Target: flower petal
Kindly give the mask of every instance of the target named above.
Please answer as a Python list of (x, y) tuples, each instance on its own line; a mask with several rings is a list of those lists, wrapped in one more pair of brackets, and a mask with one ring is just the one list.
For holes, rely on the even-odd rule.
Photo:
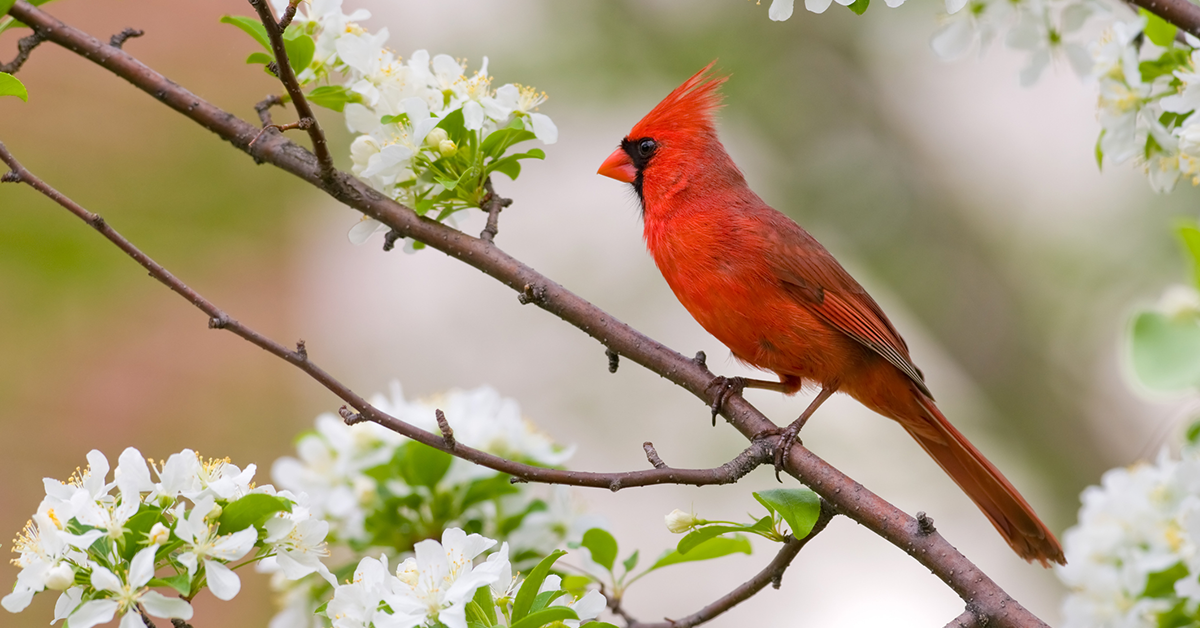
[[(784, 21), (788, 19), (792, 16), (794, 9), (794, 0), (773, 0), (768, 12), (769, 18), (774, 21)], [(807, 8), (807, 0), (806, 1)]]
[[(186, 620), (191, 619), (193, 615), (193, 609), (189, 603), (183, 599), (167, 597), (156, 591), (147, 591), (140, 596), (139, 600), (147, 613), (155, 617), (168, 618), (176, 618)], [(70, 628), (74, 628), (73, 622)]]
[(538, 113), (529, 114), (535, 136), (545, 144), (549, 145), (556, 143), (558, 136), (558, 129), (548, 116)]
[(467, 130), (477, 131), (482, 128), (484, 117), (484, 112), (481, 104), (475, 101), (469, 101), (463, 105), (462, 109), (464, 120), (464, 125)]
[(236, 573), (221, 563), (211, 560), (204, 560), (205, 572), (208, 586), (215, 597), (224, 601), (232, 600), (240, 590), (240, 580)]
[(90, 628), (98, 624), (106, 623), (112, 620), (119, 605), (115, 600), (104, 599), (86, 602), (77, 609), (68, 617), (67, 622), (70, 628)]
[(820, 14), (827, 10), (830, 5), (832, 0), (805, 0), (805, 8), (811, 12)]

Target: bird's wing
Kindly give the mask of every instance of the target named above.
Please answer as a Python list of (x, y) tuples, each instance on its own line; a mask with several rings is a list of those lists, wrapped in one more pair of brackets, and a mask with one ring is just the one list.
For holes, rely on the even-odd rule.
[(787, 293), (823, 320), (887, 360), (907, 375), (924, 394), (932, 398), (919, 369), (912, 363), (907, 346), (879, 306), (834, 258), (814, 238), (785, 216), (779, 214), (780, 220), (768, 230), (772, 235), (766, 242), (765, 254), (777, 279)]

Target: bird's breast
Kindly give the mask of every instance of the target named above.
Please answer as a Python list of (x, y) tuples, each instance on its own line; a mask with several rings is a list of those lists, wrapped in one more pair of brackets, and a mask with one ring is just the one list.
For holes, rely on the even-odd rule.
[(822, 383), (836, 379), (836, 374), (845, 370), (845, 365), (830, 362), (847, 339), (786, 293), (763, 257), (761, 242), (757, 241), (752, 230), (734, 220), (719, 224), (709, 221), (676, 221), (665, 229), (647, 229), (647, 245), (665, 279), (681, 303), (703, 328), (728, 347), (736, 358), (750, 365), (777, 373)]

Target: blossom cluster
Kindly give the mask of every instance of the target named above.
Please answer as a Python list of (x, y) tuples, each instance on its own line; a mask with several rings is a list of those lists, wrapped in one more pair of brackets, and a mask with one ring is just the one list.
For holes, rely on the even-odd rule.
[[(396, 559), (420, 547), (424, 539), (437, 538), (445, 530), (457, 528), (504, 540), (505, 558), (525, 568), (603, 521), (582, 513), (563, 486), (551, 489), (525, 484), (511, 484), (508, 476), (430, 448), (371, 422), (348, 425), (330, 413), (317, 417), (315, 429), (298, 439), (296, 457), (283, 457), (273, 464), (272, 475), (276, 485), (305, 495), (312, 513), (330, 524), (328, 541), (338, 557), (337, 573), (349, 575), (360, 560), (384, 555)], [(573, 449), (559, 446), (522, 416), (517, 403), (486, 387), (465, 391), (455, 390), (426, 400), (406, 400), (398, 383), (392, 383), (389, 395), (375, 395), (370, 401), (376, 408), (416, 427), (437, 433), (436, 410), (443, 410), (459, 443), (513, 460), (543, 466), (560, 466), (572, 455)], [(313, 611), (330, 598), (331, 589), (309, 579), (296, 582), (277, 577), (272, 582), (283, 608), (272, 623), (273, 628), (310, 625)]]
[[(296, 71), (302, 85), (313, 86), (308, 98), (318, 104), (344, 112), (348, 129), (357, 134), (351, 146), (352, 171), (377, 190), (423, 214), (443, 221), (464, 208), (479, 207), (486, 197), (485, 183), (492, 173), (500, 172), (514, 179), (520, 174), (520, 159), (545, 158), (540, 148), (509, 154), (513, 145), (536, 138), (546, 145), (557, 141), (558, 130), (549, 117), (535, 110), (547, 99), (545, 93), (531, 87), (511, 83), (493, 89), (486, 56), (475, 73), (468, 73), (463, 62), (445, 54), (434, 55), (418, 49), (405, 61), (388, 48), (389, 33), (386, 27), (372, 33), (357, 24), (371, 15), (362, 8), (348, 15), (342, 12), (342, 0), (314, 0), (304, 4), (288, 30), (294, 40), (309, 39), (302, 53), (308, 62)], [(384, 227), (376, 221), (366, 218), (349, 232), (351, 240), (359, 244)], [(287, 0), (272, 0), (278, 13), (288, 5)], [(422, 246), (409, 241), (409, 250)]]
[(1063, 605), (1066, 628), (1125, 628), (1193, 625), (1200, 617), (1200, 448), (1193, 442), (1185, 445), (1178, 459), (1162, 452), (1155, 461), (1105, 472), (1100, 485), (1084, 490), (1078, 524), (1064, 534), (1067, 565), (1055, 568), (1060, 579), (1071, 590)]
[[(44, 483), (46, 494), (35, 515), (15, 541), (13, 549), (20, 556), (12, 562), (21, 568), (14, 589), (0, 603), (11, 613), (26, 609), (35, 594), (48, 590), (60, 591), (53, 620), (66, 619), (71, 628), (85, 628), (109, 622), (120, 614), (122, 628), (142, 626), (141, 610), (152, 616), (186, 620), (192, 617), (191, 599), (206, 587), (217, 599), (230, 600), (240, 591), (240, 579), (229, 565), (240, 560), (257, 561), (291, 579), (318, 573), (332, 584), (333, 576), (319, 560), (326, 554), (324, 542), (327, 524), (313, 518), (296, 496), (268, 485), (253, 487), (254, 464), (243, 470), (225, 460), (205, 460), (189, 449), (172, 455), (160, 465), (149, 464), (135, 448), (127, 448), (120, 456), (111, 481), (108, 477), (110, 468), (107, 458), (96, 449), (87, 454), (88, 466), (65, 482), (47, 478)], [(165, 596), (154, 588), (173, 589), (174, 597)]]
[[(594, 619), (608, 604), (598, 591), (588, 591), (577, 599), (561, 588), (562, 579), (535, 568), (524, 583), (513, 576), (507, 542), (477, 565), (475, 559), (498, 543), (494, 540), (456, 528), (449, 528), (441, 535), (441, 542), (425, 540), (415, 544), (412, 556), (399, 563), (392, 574), (386, 553), (377, 558), (365, 557), (359, 562), (350, 582), (337, 587), (325, 611), (334, 628), (359, 628), (380, 627), (409, 628), (420, 625), (436, 625), (448, 628), (467, 628), (469, 618), (473, 625), (511, 625), (523, 619), (531, 626), (558, 625), (577, 627), (583, 621)], [(519, 599), (526, 586), (542, 602), (539, 606), (530, 594), (527, 599), (536, 603), (523, 606)], [(548, 568), (562, 552), (558, 552), (541, 561)], [(538, 611), (549, 611), (536, 618)]]

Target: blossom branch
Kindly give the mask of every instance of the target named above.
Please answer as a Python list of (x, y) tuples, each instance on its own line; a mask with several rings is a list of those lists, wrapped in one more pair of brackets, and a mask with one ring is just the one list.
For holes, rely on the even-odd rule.
[(771, 562), (759, 573), (727, 594), (696, 612), (681, 619), (667, 619), (662, 622), (647, 623), (636, 621), (628, 621), (628, 628), (690, 628), (708, 622), (759, 592), (769, 584), (777, 590), (780, 586), (784, 573), (801, 550), (808, 542), (825, 528), (829, 522), (837, 513), (829, 503), (822, 499), (820, 514), (810, 533), (801, 539), (789, 538)]
[[(524, 295), (534, 295), (529, 301), (597, 339), (601, 344), (659, 374), (708, 403), (711, 395), (706, 392), (714, 376), (706, 367), (645, 336), (488, 243), (421, 216), (344, 173), (335, 171), (328, 177), (313, 155), (278, 134), (265, 137), (252, 148), (247, 146), (260, 129), (212, 105), (133, 58), (52, 17), (23, 0), (17, 0), (10, 13), (52, 41), (104, 67), (259, 160), (266, 161), (314, 185), (345, 204), (387, 225), (403, 237), (411, 237), (473, 266)], [(826, 499), (837, 511), (857, 521), (920, 562), (995, 626), (1042, 626), (1046, 625), (1029, 612), (936, 532), (924, 535), (914, 519), (839, 471), (799, 444), (791, 448), (785, 464), (787, 471)], [(721, 414), (748, 440), (778, 427), (740, 395), (728, 398)], [(442, 437), (419, 430), (419, 441), (441, 449)], [(333, 391), (336, 383), (321, 371), (312, 377)], [(355, 395), (354, 406), (362, 411), (370, 406)], [(767, 437), (764, 442), (774, 446), (777, 437)]]
[[(287, 25), (277, 23), (266, 0), (249, 0), (250, 4), (254, 7), (265, 29), (276, 60), (275, 72), (290, 96), (302, 124), (307, 125), (301, 127), (307, 129), (320, 169), (322, 181), (330, 182), (335, 169), (324, 134), (303, 92), (288, 58), (282, 34)], [(289, 4), (290, 13), (294, 16), (296, 4)]]

